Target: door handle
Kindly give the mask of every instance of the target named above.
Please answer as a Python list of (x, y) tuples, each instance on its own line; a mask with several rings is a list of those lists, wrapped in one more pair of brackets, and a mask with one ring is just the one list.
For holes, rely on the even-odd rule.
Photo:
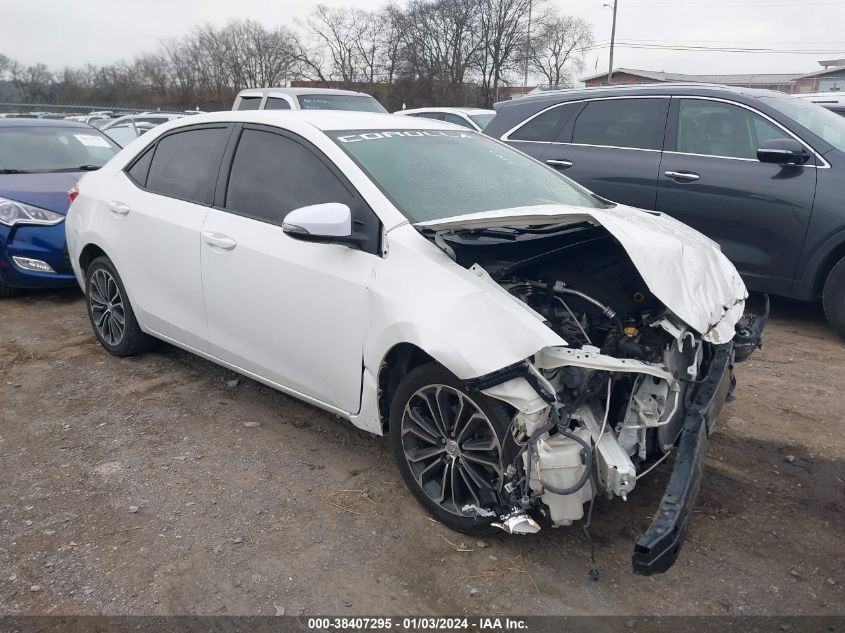
[(225, 250), (232, 250), (237, 246), (237, 242), (233, 239), (223, 234), (212, 232), (202, 232), (203, 240), (207, 245)]
[(567, 169), (573, 166), (573, 162), (568, 160), (547, 159), (546, 163), (554, 168), (559, 169)]
[(113, 213), (119, 215), (127, 215), (130, 211), (130, 207), (126, 204), (122, 202), (118, 201), (111, 201), (109, 204), (109, 210)]
[(673, 179), (679, 181), (693, 182), (698, 180), (701, 178), (698, 174), (690, 172), (686, 172), (672, 171), (665, 171), (665, 176)]

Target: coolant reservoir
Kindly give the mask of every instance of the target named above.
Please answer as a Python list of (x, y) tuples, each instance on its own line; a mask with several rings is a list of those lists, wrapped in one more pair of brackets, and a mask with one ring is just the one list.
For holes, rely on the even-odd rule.
[[(569, 488), (580, 479), (586, 468), (581, 459), (582, 446), (577, 442), (560, 435), (555, 435), (538, 441), (531, 472), (530, 488), (538, 492), (543, 489), (538, 477), (538, 468), (542, 479), (549, 484), (558, 488)], [(551, 518), (555, 525), (570, 525), (573, 521), (580, 520), (584, 514), (584, 504), (592, 498), (593, 492), (591, 484), (588, 480), (577, 492), (567, 495), (560, 495), (544, 492), (540, 499), (549, 507)], [(574, 432), (590, 446), (590, 435), (588, 430), (580, 429)]]

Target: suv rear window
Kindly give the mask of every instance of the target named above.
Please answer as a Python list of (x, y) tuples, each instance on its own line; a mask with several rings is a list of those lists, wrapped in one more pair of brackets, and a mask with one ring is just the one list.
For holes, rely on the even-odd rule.
[(206, 205), (211, 203), (219, 170), (229, 131), (227, 127), (194, 129), (167, 135), (158, 142), (147, 178), (146, 189), (160, 194)]
[(608, 99), (589, 101), (575, 122), (572, 143), (613, 147), (657, 150), (662, 149), (669, 99)]

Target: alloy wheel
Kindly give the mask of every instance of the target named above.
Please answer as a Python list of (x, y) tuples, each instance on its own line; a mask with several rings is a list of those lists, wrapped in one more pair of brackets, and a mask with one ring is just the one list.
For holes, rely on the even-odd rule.
[(491, 422), (479, 407), (465, 393), (446, 385), (428, 385), (416, 391), (409, 399), (404, 409), (401, 423), (402, 445), (405, 458), (418, 485), (433, 502), (449, 513), (460, 516), (472, 516), (473, 512), (465, 512), (461, 509), (469, 504), (481, 508), (489, 505), (502, 483), (503, 473), (500, 441)]
[(107, 270), (99, 268), (93, 274), (89, 283), (88, 293), (93, 323), (100, 337), (104, 342), (113, 347), (119, 345), (123, 338), (126, 326), (124, 304), (120, 289), (115, 279)]

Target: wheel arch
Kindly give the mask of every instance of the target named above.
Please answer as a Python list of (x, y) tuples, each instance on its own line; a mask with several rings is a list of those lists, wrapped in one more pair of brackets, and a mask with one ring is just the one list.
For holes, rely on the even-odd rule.
[(87, 269), (94, 260), (102, 256), (109, 257), (105, 250), (97, 244), (92, 242), (87, 244), (80, 252), (78, 261), (82, 275), (84, 276)]
[(823, 260), (817, 272), (814, 287), (814, 294), (818, 295), (822, 293), (826, 281), (832, 270), (845, 256), (845, 237), (842, 242), (831, 250)]
[(409, 342), (402, 342), (396, 344), (387, 351), (379, 365), (377, 377), (378, 401), (378, 411), (382, 434), (387, 434), (389, 430), (390, 409), (394, 394), (404, 377), (415, 368), (433, 362), (443, 365), (419, 346)]

